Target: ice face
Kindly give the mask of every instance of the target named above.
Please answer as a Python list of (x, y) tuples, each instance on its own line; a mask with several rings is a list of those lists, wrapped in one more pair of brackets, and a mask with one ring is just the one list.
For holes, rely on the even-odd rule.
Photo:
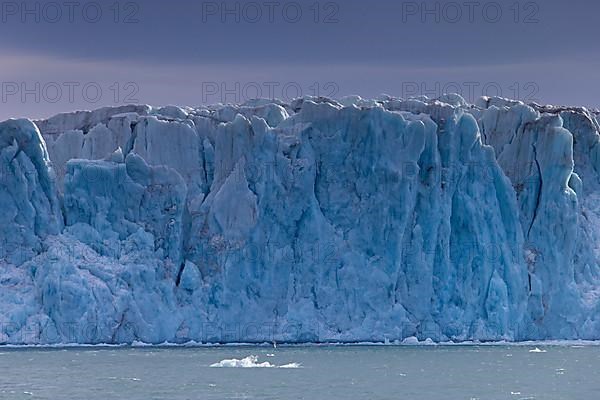
[(1, 213), (0, 238), (4, 255), (8, 261), (18, 265), (36, 253), (42, 251), (42, 242), (49, 235), (59, 233), (62, 223), (59, 205), (54, 185), (53, 173), (45, 144), (36, 126), (28, 120), (10, 120), (0, 124), (0, 176), (2, 189), (0, 193)]
[(10, 121), (0, 124), (3, 211), (0, 311), (0, 343), (21, 343), (221, 342), (393, 341), (407, 338), (453, 340), (600, 339), (598, 296), (600, 223), (600, 136), (596, 113), (587, 109), (531, 105), (501, 98), (482, 98), (471, 106), (456, 94), (438, 98), (364, 100), (356, 95), (339, 100), (306, 97), (287, 103), (265, 100), (197, 108), (131, 106), (60, 115), (45, 121)]

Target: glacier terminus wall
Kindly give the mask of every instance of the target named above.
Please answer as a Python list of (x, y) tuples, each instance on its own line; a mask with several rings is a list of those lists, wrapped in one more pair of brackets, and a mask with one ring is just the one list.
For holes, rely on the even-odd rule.
[(272, 100), (253, 100), (243, 104), (194, 107), (126, 106), (63, 114), (42, 121), (10, 120), (0, 124), (0, 344), (132, 343), (327, 342), (375, 342), (431, 339), (435, 341), (511, 341), (561, 339), (600, 339), (600, 132), (598, 112), (579, 107), (543, 106), (487, 96), (470, 105), (456, 94), (437, 98), (381, 99), (304, 97), (288, 103)]

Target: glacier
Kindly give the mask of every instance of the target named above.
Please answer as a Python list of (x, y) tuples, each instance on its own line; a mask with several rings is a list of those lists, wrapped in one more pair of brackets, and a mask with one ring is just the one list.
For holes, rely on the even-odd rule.
[(592, 109), (531, 104), (497, 97), (482, 97), (471, 105), (458, 95), (450, 94), (434, 99), (381, 97), (377, 99), (305, 97), (288, 102), (258, 99), (241, 104), (220, 104), (198, 107), (131, 105), (61, 114), (45, 120), (9, 120), (0, 124), (0, 344), (16, 345), (134, 343), (387, 342), (412, 338), (442, 341), (600, 340), (600, 112)]

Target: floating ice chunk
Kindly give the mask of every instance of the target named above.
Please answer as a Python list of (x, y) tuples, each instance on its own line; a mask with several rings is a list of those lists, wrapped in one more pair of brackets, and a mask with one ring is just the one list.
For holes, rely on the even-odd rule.
[(217, 363), (211, 364), (210, 367), (216, 367), (225, 368), (223, 367), (232, 368), (271, 368), (276, 367), (268, 362), (258, 363), (258, 357), (254, 355), (251, 355), (242, 359), (225, 359)]
[(286, 364), (279, 366), (266, 362), (258, 363), (258, 356), (251, 355), (242, 359), (226, 359), (221, 361), (217, 363), (211, 364), (210, 367), (217, 368), (274, 368), (289, 369), (302, 368), (301, 364), (297, 363), (292, 363)]
[(546, 350), (541, 349), (537, 347), (528, 351), (530, 352), (528, 353), (545, 353), (548, 351)]
[(277, 368), (280, 368), (285, 369), (289, 369), (302, 368), (301, 364), (299, 363), (290, 363), (288, 364), (282, 365)]

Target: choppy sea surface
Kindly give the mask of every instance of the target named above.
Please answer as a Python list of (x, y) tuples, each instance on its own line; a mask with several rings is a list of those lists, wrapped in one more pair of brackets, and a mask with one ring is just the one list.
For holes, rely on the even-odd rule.
[(257, 347), (247, 346), (225, 347), (125, 347), (17, 348), (0, 348), (0, 399), (102, 400), (117, 399), (137, 400), (240, 399), (342, 399), (346, 400), (361, 399), (493, 400), (498, 399), (600, 399), (600, 346), (569, 344), (555, 345), (527, 344), (523, 345), (413, 346), (337, 346)]

